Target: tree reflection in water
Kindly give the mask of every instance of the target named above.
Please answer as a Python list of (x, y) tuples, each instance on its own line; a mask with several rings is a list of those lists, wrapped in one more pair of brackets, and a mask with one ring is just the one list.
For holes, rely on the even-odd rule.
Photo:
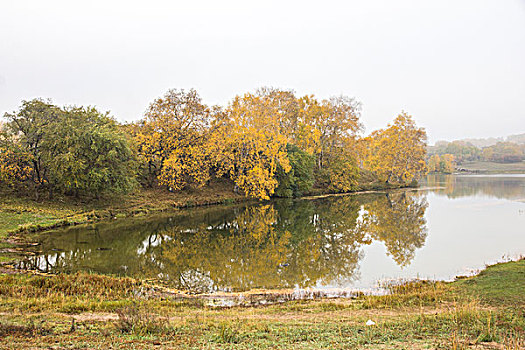
[(364, 206), (366, 212), (363, 218), (363, 229), (370, 233), (371, 238), (383, 242), (387, 249), (388, 253), (396, 262), (399, 266), (408, 266), (414, 257), (416, 249), (423, 247), (428, 233), (426, 225), (426, 220), (424, 216), (428, 205), (425, 197), (418, 196), (407, 192), (401, 192), (399, 193), (389, 193), (369, 205)]
[(525, 187), (523, 184), (523, 174), (515, 174), (497, 175), (497, 181), (490, 175), (480, 175), (474, 176), (470, 175), (464, 176), (436, 174), (431, 174), (426, 177), (426, 185), (430, 187), (435, 188), (433, 192), (439, 195), (444, 195), (451, 198), (471, 197), (477, 195), (482, 195), (500, 199), (521, 200), (525, 197)]
[(127, 275), (139, 278), (150, 278), (164, 281), (173, 287), (198, 292), (223, 291), (240, 291), (258, 288), (266, 289), (333, 285), (346, 286), (359, 276), (359, 263), (363, 256), (362, 247), (376, 240), (384, 242), (390, 255), (401, 266), (407, 266), (413, 258), (416, 250), (424, 245), (427, 233), (424, 215), (427, 205), (425, 198), (410, 192), (397, 192), (388, 194), (344, 196), (312, 200), (278, 200), (258, 205), (185, 210), (173, 216), (143, 219), (135, 218), (68, 229), (42, 235), (41, 253), (19, 263), (20, 268), (31, 268), (46, 271), (68, 271), (88, 270), (108, 274)]

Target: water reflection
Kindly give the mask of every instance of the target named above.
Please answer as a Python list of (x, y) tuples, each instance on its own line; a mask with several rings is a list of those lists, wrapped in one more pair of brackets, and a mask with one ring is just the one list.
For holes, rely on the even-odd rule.
[(482, 195), (494, 198), (525, 201), (525, 174), (489, 175), (462, 175), (464, 176), (432, 174), (427, 176), (426, 185), (433, 187), (443, 187), (440, 189), (433, 190), (438, 194), (445, 195), (449, 198), (472, 197), (476, 195)]
[(334, 197), (315, 200), (281, 200), (259, 205), (184, 210), (172, 216), (143, 219), (135, 218), (57, 231), (52, 234), (43, 235), (40, 253), (20, 263), (20, 268), (29, 268), (44, 271), (66, 271), (89, 270), (101, 273), (124, 275), (162, 280), (174, 287), (197, 292), (224, 291), (239, 291), (257, 288), (271, 289), (275, 288), (323, 286), (347, 286), (359, 277), (359, 264), (363, 257), (363, 247), (375, 241), (383, 242), (393, 260), (401, 266), (408, 265), (413, 258), (416, 250), (424, 245), (427, 234), (425, 214), (428, 205), (424, 193), (399, 191), (386, 194)]
[(364, 217), (364, 228), (370, 235), (373, 239), (384, 242), (389, 255), (395, 260), (398, 265), (405, 266), (409, 264), (414, 257), (416, 249), (423, 247), (428, 233), (426, 225), (425, 212), (428, 206), (427, 202), (425, 197), (420, 197), (410, 196), (405, 193), (391, 193), (370, 204), (364, 206), (367, 213)]

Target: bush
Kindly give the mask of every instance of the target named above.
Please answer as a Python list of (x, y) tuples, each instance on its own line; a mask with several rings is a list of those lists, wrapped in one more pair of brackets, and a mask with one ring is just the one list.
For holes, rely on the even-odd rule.
[(156, 334), (166, 332), (168, 328), (168, 322), (166, 319), (162, 318), (155, 314), (150, 313), (136, 305), (123, 308), (116, 311), (119, 318), (116, 322), (116, 328), (123, 333), (130, 333), (142, 336), (149, 334)]

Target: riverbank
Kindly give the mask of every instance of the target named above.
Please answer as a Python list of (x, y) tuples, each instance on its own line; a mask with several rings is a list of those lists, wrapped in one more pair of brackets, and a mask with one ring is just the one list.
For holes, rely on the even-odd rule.
[(525, 161), (513, 163), (501, 163), (489, 162), (477, 161), (475, 162), (465, 162), (460, 165), (458, 165), (459, 173), (482, 174), (525, 174)]
[(43, 276), (24, 274), (0, 275), (0, 336), (3, 340), (0, 347), (13, 349), (36, 348), (107, 348), (110, 344), (115, 349), (150, 349), (157, 348), (190, 349), (204, 348), (213, 349), (319, 349), (323, 348), (340, 349), (523, 349), (525, 343), (525, 260), (490, 266), (477, 276), (450, 283), (438, 282), (417, 282), (391, 287), (392, 294), (384, 296), (361, 296), (350, 299), (317, 299), (292, 301), (264, 306), (220, 308), (203, 306), (202, 301), (196, 298), (182, 298), (158, 290), (142, 281), (86, 274)]
[[(0, 242), (0, 248), (5, 248), (11, 244), (20, 243), (24, 241), (20, 233), (45, 231), (56, 227), (81, 224), (117, 218), (140, 216), (194, 207), (245, 202), (255, 202), (255, 200), (234, 192), (232, 183), (228, 181), (216, 180), (210, 185), (203, 188), (180, 191), (172, 193), (167, 191), (163, 188), (141, 189), (131, 194), (90, 200), (67, 197), (57, 197), (51, 200), (47, 199), (36, 201), (31, 198), (19, 196), (15, 193), (7, 191), (0, 191)], [(400, 188), (402, 186), (395, 185), (371, 183), (361, 185), (354, 193), (359, 193), (376, 190), (387, 190)], [(316, 189), (308, 195), (325, 195), (331, 192), (320, 189)]]
[(51, 200), (47, 199), (36, 201), (31, 198), (19, 196), (15, 193), (6, 191), (0, 193), (0, 239), (5, 238), (9, 233), (24, 232), (35, 232), (62, 226), (98, 221), (118, 217), (128, 217), (144, 215), (190, 207), (241, 202), (251, 200), (241, 195), (233, 192), (231, 184), (225, 181), (215, 181), (212, 185), (199, 189), (186, 190), (173, 193), (167, 191), (163, 188), (141, 189), (131, 194), (114, 196), (108, 196), (97, 199), (79, 199), (68, 197), (57, 197)]

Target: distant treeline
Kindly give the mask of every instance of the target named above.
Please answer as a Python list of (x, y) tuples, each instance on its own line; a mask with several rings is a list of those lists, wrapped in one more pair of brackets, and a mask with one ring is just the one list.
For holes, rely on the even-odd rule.
[(170, 191), (206, 186), (214, 178), (229, 178), (237, 191), (258, 199), (267, 199), (271, 196), (291, 197), (309, 193), (314, 187), (337, 193), (355, 190), (360, 179), (391, 184), (410, 183), (426, 172), (426, 132), (416, 126), (411, 116), (402, 113), (384, 129), (375, 131), (366, 137), (361, 137), (360, 105), (355, 99), (341, 96), (319, 101), (312, 95), (298, 97), (291, 91), (263, 88), (255, 92), (237, 96), (225, 107), (205, 105), (195, 90), (171, 90), (151, 103), (143, 119), (131, 124), (120, 124), (106, 113), (102, 113), (93, 107), (60, 107), (41, 99), (23, 101), (18, 111), (4, 114), (6, 121), (0, 128), (0, 184), (38, 195), (45, 191), (51, 196), (57, 192), (69, 195), (98, 195), (105, 192), (126, 192), (139, 187), (163, 186)]
[[(462, 140), (449, 142), (443, 141), (436, 142), (435, 146), (428, 146), (427, 164), (430, 172), (443, 172), (448, 173), (453, 172), (456, 165), (460, 165), (464, 162), (471, 161), (482, 161), (502, 163), (511, 163), (520, 162), (525, 160), (525, 143), (520, 141), (525, 141), (525, 134), (509, 136), (507, 139), (513, 141), (500, 141), (490, 146), (480, 148), (469, 142)], [(490, 141), (494, 139), (486, 139)]]
[(469, 143), (479, 148), (483, 148), (487, 147), (492, 146), (500, 142), (510, 142), (520, 144), (525, 144), (525, 133), (520, 134), (510, 135), (506, 137), (500, 137), (478, 138), (468, 138), (455, 141), (461, 141), (465, 143)]

